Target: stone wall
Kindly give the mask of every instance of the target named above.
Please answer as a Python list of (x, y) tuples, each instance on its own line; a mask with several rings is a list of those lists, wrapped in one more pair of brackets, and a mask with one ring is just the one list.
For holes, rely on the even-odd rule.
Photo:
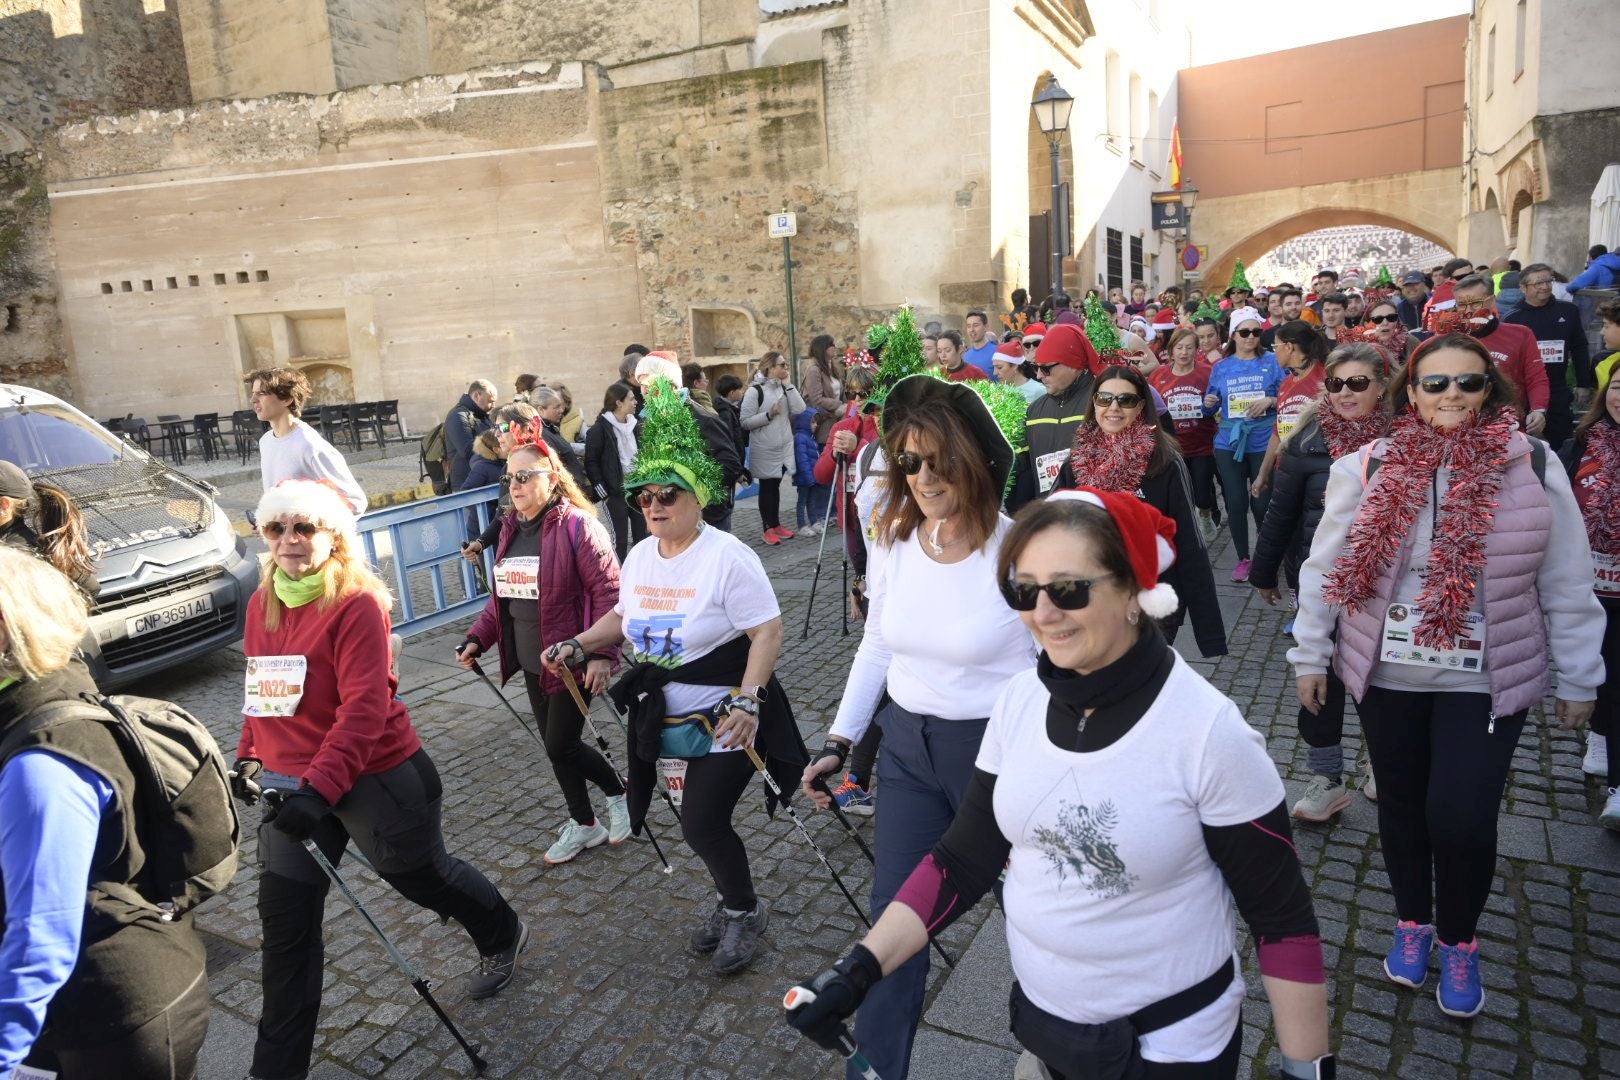
[(758, 19), (757, 0), (435, 0), (427, 5), (432, 71), (445, 72), (539, 56), (569, 56), (609, 66), (647, 60), (714, 45), (752, 39)]
[[(822, 63), (812, 62), (609, 91), (602, 95), (600, 140), (606, 217), (610, 243), (634, 252), (642, 286), (642, 307), (657, 343), (709, 362), (755, 357), (766, 348), (786, 351), (788, 340), (782, 241), (767, 237), (766, 216), (786, 208), (798, 214), (799, 235), (793, 240), (796, 335), (801, 353), (816, 333), (831, 332), (841, 344), (854, 341), (876, 315), (860, 306), (856, 198), (829, 170)], [(746, 312), (754, 321), (753, 340), (735, 330), (734, 311)]]
[(246, 406), (240, 375), (265, 362), (289, 362), (306, 369), (328, 399), (397, 399), (413, 431), (436, 422), (475, 376), (509, 389), (518, 373), (537, 372), (564, 380), (589, 409), (616, 375), (623, 343), (649, 336), (638, 310), (634, 252), (606, 242), (593, 122), (596, 75), (578, 63), (532, 63), (319, 96), (288, 95), (113, 117), (62, 129), (51, 150), (49, 190), (61, 278), (61, 309), (74, 343), (77, 398), (93, 415), (226, 412)]

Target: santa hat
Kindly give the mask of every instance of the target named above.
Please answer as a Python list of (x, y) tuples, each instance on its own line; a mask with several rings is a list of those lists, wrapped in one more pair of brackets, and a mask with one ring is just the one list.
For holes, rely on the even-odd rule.
[(1089, 487), (1056, 491), (1049, 498), (1082, 501), (1103, 509), (1111, 518), (1120, 532), (1133, 573), (1141, 587), (1137, 598), (1142, 610), (1152, 618), (1164, 619), (1175, 613), (1180, 601), (1173, 588), (1159, 576), (1175, 562), (1175, 522), (1133, 494), (1101, 491)]
[(998, 346), (995, 352), (995, 358), (1007, 363), (1016, 365), (1023, 363), (1023, 348), (1018, 342), (1005, 342)]
[(1045, 323), (1035, 322), (1026, 326), (1022, 334), (1022, 340), (1024, 344), (1038, 344), (1046, 335), (1048, 328)]
[(1230, 316), (1229, 325), (1234, 328), (1246, 321), (1264, 322), (1264, 316), (1255, 308), (1251, 306), (1244, 306), (1231, 312)]
[(286, 517), (301, 518), (324, 529), (352, 535), (356, 527), (356, 515), (346, 498), (335, 486), (324, 480), (286, 479), (264, 492), (256, 508), (255, 521), (262, 523)]
[(1095, 369), (1101, 366), (1096, 349), (1080, 326), (1069, 323), (1061, 323), (1051, 327), (1038, 348), (1035, 362), (1040, 365), (1057, 364), (1083, 371)]
[(1159, 311), (1155, 316), (1152, 329), (1157, 333), (1166, 333), (1173, 332), (1178, 326), (1177, 316), (1175, 311), (1167, 307)]

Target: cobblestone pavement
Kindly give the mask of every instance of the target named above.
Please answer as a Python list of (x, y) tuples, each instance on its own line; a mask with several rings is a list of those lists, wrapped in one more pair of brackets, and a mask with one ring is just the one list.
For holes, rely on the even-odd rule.
[[(346, 872), (365, 902), (491, 1061), (492, 1077), (735, 1078), (839, 1076), (840, 1064), (783, 1025), (779, 1001), (785, 987), (822, 969), (855, 939), (859, 923), (785, 817), (768, 820), (756, 788), (737, 820), (773, 919), (754, 967), (738, 977), (717, 979), (685, 948), (685, 935), (714, 895), (701, 865), (685, 848), (667, 810), (653, 816), (676, 873), (666, 878), (644, 842), (595, 849), (567, 866), (547, 868), (541, 855), (566, 817), (549, 765), (482, 684), (450, 663), (459, 630), (426, 635), (407, 644), (401, 690), (446, 784), (444, 824), (450, 848), (493, 878), (532, 926), (533, 938), (512, 986), (490, 1002), (467, 1000), (463, 981), (477, 961), (466, 935), (407, 903), (350, 861)], [(1301, 826), (1295, 832), (1323, 928), (1341, 1076), (1620, 1076), (1620, 840), (1593, 825), (1598, 789), (1582, 779), (1579, 741), (1533, 716), (1523, 737), (1503, 813), (1496, 887), (1480, 929), (1487, 1002), (1472, 1023), (1444, 1018), (1431, 995), (1394, 986), (1381, 973), (1394, 907), (1378, 850), (1375, 808), (1362, 797), (1331, 826)], [(327, 911), (327, 970), (315, 1078), (463, 1076), (465, 1062), (357, 918), (334, 894)], [(942, 979), (937, 962), (913, 1074), (920, 1079), (1011, 1076), (1016, 1049), (1006, 1031), (1006, 952), (1000, 916), (987, 901), (944, 935), (958, 969)], [(829, 536), (810, 639), (802, 637), (817, 548), (812, 539), (759, 548), (782, 601), (789, 634), (779, 670), (812, 747), (834, 711), (859, 631), (840, 637), (838, 535)], [(1220, 585), (1233, 653), (1215, 664), (1197, 663), (1266, 736), (1293, 799), (1308, 777), (1281, 628), (1286, 613), (1265, 608), (1247, 586)], [(239, 882), (197, 918), (210, 947), (214, 1012), (202, 1080), (238, 1080), (245, 1076), (259, 1003), (254, 841), (248, 836)], [(132, 691), (171, 697), (206, 719), (228, 751), (236, 745), (241, 653), (226, 650)], [(1244, 1010), (1244, 1075), (1264, 1076), (1275, 1046), (1250, 949), (1244, 948), (1251, 998)], [(827, 814), (816, 814), (809, 828), (863, 904), (870, 884), (869, 867)], [(758, 546), (758, 514), (745, 502), (737, 513), (738, 533)], [(621, 763), (622, 741), (601, 716)], [(1352, 720), (1346, 743), (1354, 753), (1359, 732)], [(1219, 566), (1232, 565), (1223, 534)]]

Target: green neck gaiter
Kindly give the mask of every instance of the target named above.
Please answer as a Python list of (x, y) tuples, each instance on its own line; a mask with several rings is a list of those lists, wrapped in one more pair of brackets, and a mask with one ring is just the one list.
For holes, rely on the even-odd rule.
[(279, 567), (274, 571), (273, 586), (278, 599), (289, 608), (298, 608), (315, 600), (323, 594), (325, 586), (324, 569), (307, 575), (300, 579), (292, 579)]

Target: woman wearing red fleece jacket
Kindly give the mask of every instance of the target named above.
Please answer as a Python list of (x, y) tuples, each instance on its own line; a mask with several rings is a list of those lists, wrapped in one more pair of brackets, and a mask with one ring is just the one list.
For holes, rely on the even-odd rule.
[(494, 886), (474, 868), (446, 853), (440, 822), (442, 788), (436, 769), (422, 747), (391, 671), (388, 589), (368, 568), (354, 532), (355, 515), (336, 489), (318, 481), (287, 480), (264, 493), (256, 517), (270, 552), (261, 586), (249, 602), (244, 642), (246, 671), (243, 727), (235, 773), (287, 793), (277, 807), (266, 806), (259, 832), (263, 1005), (250, 1076), (259, 1080), (289, 1080), (307, 1075), (322, 990), (322, 913), (329, 880), (302, 846), (310, 838), (335, 865), (351, 839), (382, 877), (408, 899), (464, 926), (477, 946), (482, 961), (467, 990), (472, 997), (489, 997), (509, 983), (528, 930)]

